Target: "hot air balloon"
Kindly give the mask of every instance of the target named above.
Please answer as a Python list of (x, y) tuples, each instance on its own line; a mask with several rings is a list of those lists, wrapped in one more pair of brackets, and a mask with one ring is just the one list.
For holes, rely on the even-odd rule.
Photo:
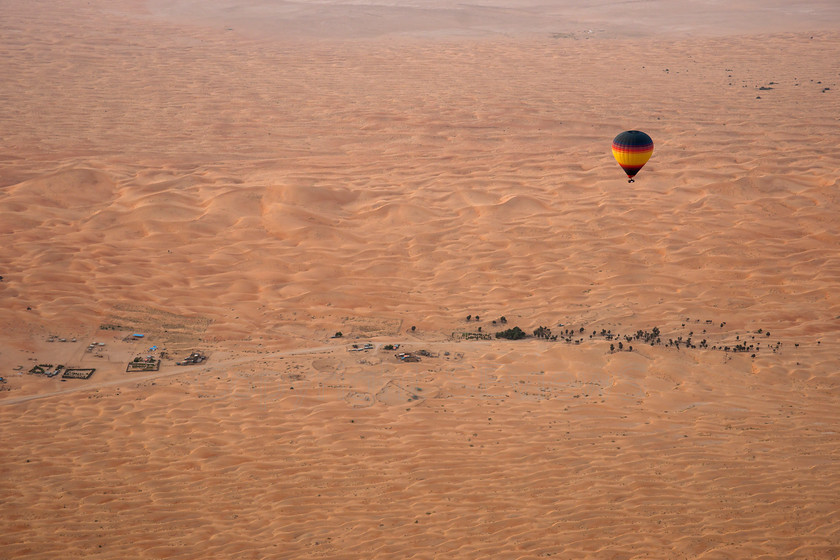
[(653, 143), (650, 137), (646, 133), (635, 130), (631, 130), (620, 133), (616, 136), (612, 143), (612, 153), (616, 160), (627, 174), (629, 183), (634, 182), (634, 177), (650, 158), (653, 151)]

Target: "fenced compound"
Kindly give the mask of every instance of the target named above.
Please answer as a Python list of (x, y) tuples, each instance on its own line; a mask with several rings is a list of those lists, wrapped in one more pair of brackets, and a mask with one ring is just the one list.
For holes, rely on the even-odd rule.
[(55, 366), (52, 364), (37, 364), (31, 368), (28, 372), (30, 374), (39, 375), (43, 375), (47, 377), (54, 377), (60, 374), (64, 367), (63, 365), (59, 365)]
[(95, 371), (95, 368), (67, 368), (62, 375), (62, 379), (89, 379)]
[(143, 359), (139, 357), (128, 363), (126, 370), (126, 372), (142, 372), (159, 371), (161, 362), (160, 359), (148, 358)]
[(478, 332), (453, 332), (451, 336), (453, 340), (492, 340), (492, 336), (490, 334)]

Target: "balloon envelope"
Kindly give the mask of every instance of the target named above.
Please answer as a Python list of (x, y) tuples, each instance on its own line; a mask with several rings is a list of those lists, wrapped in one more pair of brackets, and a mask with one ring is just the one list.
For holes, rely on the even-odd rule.
[(633, 178), (651, 157), (653, 150), (653, 144), (652, 139), (645, 133), (640, 131), (633, 130), (623, 132), (617, 135), (612, 143), (612, 151), (615, 159), (624, 170), (632, 183)]

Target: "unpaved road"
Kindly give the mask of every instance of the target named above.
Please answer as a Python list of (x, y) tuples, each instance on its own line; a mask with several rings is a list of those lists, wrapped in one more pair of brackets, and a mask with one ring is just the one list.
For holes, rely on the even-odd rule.
[[(47, 392), (0, 399), (0, 406), (6, 406), (78, 392), (136, 383), (200, 371), (208, 373), (257, 360), (262, 360), (288, 356), (312, 354), (337, 350), (348, 349), (350, 345), (325, 345), (320, 346), (264, 353), (257, 356), (238, 357), (208, 364), (203, 364), (192, 366), (178, 366), (164, 371), (88, 384)], [(405, 341), (381, 342), (374, 343), (373, 352), (378, 352), (383, 345), (389, 344), (402, 345), (409, 344), (418, 345), (418, 340)], [(422, 342), (420, 346), (431, 347), (456, 344), (474, 344), (475, 341), (455, 343), (451, 341), (440, 341), (438, 342)]]

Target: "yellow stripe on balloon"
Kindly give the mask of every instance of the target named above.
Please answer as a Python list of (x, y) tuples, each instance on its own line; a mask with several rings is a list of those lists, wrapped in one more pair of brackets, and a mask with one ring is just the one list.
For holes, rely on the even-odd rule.
[(630, 151), (613, 148), (612, 152), (619, 165), (624, 166), (642, 166), (649, 160), (653, 152), (653, 148), (642, 151)]

